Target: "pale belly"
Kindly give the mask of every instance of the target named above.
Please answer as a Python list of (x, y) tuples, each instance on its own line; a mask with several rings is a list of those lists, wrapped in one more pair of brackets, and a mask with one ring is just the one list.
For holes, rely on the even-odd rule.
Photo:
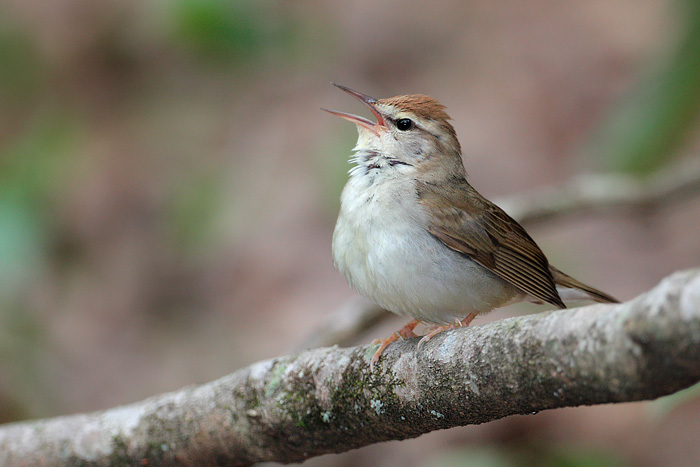
[[(471, 313), (483, 313), (524, 298), (522, 293), (467, 257), (449, 249), (425, 230), (421, 214), (414, 200), (392, 196), (389, 201), (397, 204), (391, 209), (377, 209), (389, 200), (379, 198), (377, 193), (362, 192), (360, 196), (344, 192), (343, 204), (333, 237), (333, 253), (335, 265), (358, 292), (390, 311), (432, 323), (450, 323)], [(400, 214), (392, 217), (391, 212)]]

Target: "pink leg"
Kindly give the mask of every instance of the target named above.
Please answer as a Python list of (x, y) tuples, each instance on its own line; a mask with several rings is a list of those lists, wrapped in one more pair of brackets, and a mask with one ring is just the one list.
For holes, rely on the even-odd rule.
[(425, 343), (432, 339), (436, 335), (447, 330), (453, 329), (459, 327), (467, 327), (474, 320), (477, 315), (476, 313), (471, 313), (461, 321), (457, 320), (453, 323), (448, 325), (441, 325), (431, 328), (430, 332), (421, 339), (418, 344), (418, 349)]
[(380, 347), (375, 353), (372, 359), (372, 364), (378, 361), (382, 353), (388, 345), (397, 340), (406, 338), (417, 337), (415, 333), (413, 332), (414, 328), (420, 324), (420, 321), (414, 319), (408, 323), (398, 331), (393, 334), (385, 339), (379, 339), (373, 342), (372, 344), (381, 343)]

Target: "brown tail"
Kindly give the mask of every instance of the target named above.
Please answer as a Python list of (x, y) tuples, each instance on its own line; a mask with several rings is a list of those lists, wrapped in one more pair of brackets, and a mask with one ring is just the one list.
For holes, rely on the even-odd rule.
[(578, 290), (584, 294), (579, 298), (587, 298), (600, 303), (619, 303), (619, 300), (601, 291), (580, 282), (550, 265), (549, 268), (556, 285), (566, 288)]

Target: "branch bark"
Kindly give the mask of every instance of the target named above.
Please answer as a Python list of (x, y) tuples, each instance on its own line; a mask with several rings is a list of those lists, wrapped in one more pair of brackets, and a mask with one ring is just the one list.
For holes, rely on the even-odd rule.
[(513, 414), (525, 414), (553, 408), (653, 399), (683, 389), (700, 380), (700, 269), (673, 274), (647, 293), (620, 305), (599, 305), (543, 313), (454, 330), (438, 335), (416, 352), (417, 338), (391, 344), (376, 367), (369, 368), (372, 347), (320, 348), (257, 363), (211, 383), (186, 388), (130, 405), (100, 412), (10, 424), (0, 427), (0, 465), (24, 466), (135, 465), (246, 465), (263, 461), (292, 462), (327, 453), (337, 453), (381, 441), (411, 438), (434, 430), (490, 421)]
[(562, 187), (544, 187), (496, 201), (499, 206), (521, 223), (528, 226), (574, 215), (578, 215), (590, 212), (627, 210), (636, 211), (648, 211), (700, 195), (700, 166), (696, 158), (692, 158), (658, 172), (647, 178), (618, 173), (581, 175), (570, 180)]

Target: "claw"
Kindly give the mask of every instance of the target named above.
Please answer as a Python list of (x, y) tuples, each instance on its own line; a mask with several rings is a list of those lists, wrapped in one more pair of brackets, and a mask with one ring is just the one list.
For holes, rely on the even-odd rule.
[(422, 337), (417, 346), (417, 350), (420, 350), (423, 344), (427, 343), (429, 341), (436, 335), (442, 332), (459, 327), (456, 323), (446, 325), (441, 325), (432, 327), (429, 333), (428, 333)]
[(447, 325), (440, 325), (430, 328), (430, 332), (423, 336), (423, 337), (419, 342), (417, 346), (417, 350), (420, 350), (421, 346), (429, 341), (436, 335), (442, 332), (459, 327), (467, 327), (473, 321), (476, 316), (476, 313), (471, 313), (461, 321), (456, 319), (454, 323)]
[(390, 336), (385, 339), (381, 339), (375, 340), (372, 344), (380, 343), (381, 345), (372, 357), (371, 364), (372, 365), (378, 361), (382, 353), (388, 345), (397, 340), (415, 337), (418, 336), (413, 332), (414, 328), (421, 322), (415, 319), (414, 319)]

